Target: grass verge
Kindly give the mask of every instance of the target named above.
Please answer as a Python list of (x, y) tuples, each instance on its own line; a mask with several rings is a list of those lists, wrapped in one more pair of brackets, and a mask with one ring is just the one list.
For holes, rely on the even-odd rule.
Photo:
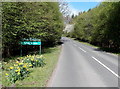
[(96, 46), (86, 42), (84, 42), (78, 41), (89, 46), (91, 46), (98, 49), (99, 50), (101, 50), (115, 55), (120, 55), (120, 53), (118, 52), (111, 51), (113, 50), (109, 48), (102, 48), (98, 46)]
[[(48, 48), (44, 54), (41, 54), (44, 56), (46, 65), (43, 67), (32, 68), (31, 71), (33, 71), (29, 74), (30, 75), (23, 80), (20, 80), (18, 81), (14, 84), (10, 84), (5, 76), (5, 73), (8, 71), (3, 71), (2, 74), (2, 82), (3, 86), (7, 86), (22, 87), (45, 87), (47, 83), (47, 82), (49, 79), (57, 63), (60, 52), (60, 50), (61, 46), (57, 46), (57, 47)], [(11, 61), (6, 64), (9, 65), (13, 62)]]
[(79, 42), (89, 46), (91, 46), (95, 48), (99, 48), (99, 47), (86, 42), (79, 41)]
[(116, 52), (112, 50), (114, 49), (108, 48), (102, 48), (98, 46), (90, 44), (91, 43), (80, 41), (81, 40), (77, 40), (74, 38), (70, 38), (77, 41), (83, 44), (90, 46), (92, 46), (92, 47), (97, 49), (103, 51), (110, 53), (114, 55), (120, 55), (120, 52)]
[(89, 46), (91, 46), (98, 49), (99, 50), (101, 50), (115, 55), (120, 55), (120, 53), (118, 52), (114, 52), (112, 49), (108, 48), (102, 48), (98, 46), (96, 46), (86, 42), (84, 42), (78, 41)]

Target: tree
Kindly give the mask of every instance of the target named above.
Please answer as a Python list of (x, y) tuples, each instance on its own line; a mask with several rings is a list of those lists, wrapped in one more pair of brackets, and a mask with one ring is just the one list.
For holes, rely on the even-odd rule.
[(120, 50), (120, 40), (119, 42), (120, 36), (120, 24), (119, 26), (120, 20), (119, 21), (120, 17), (120, 2), (102, 2), (100, 5), (92, 9), (87, 11), (87, 12), (82, 13), (78, 16), (76, 17), (78, 18), (74, 19), (76, 24), (75, 23), (75, 28), (73, 32), (74, 33), (71, 33), (73, 36), (81, 40), (89, 42), (93, 44), (98, 45), (101, 47), (110, 48), (113, 50), (118, 51)]
[(17, 54), (20, 52), (20, 46), (19, 42), (24, 38), (36, 38), (41, 39), (44, 46), (47, 44), (47, 45), (50, 43), (52, 45), (56, 44), (59, 40), (62, 34), (63, 26), (62, 15), (59, 10), (59, 5), (58, 3), (44, 2), (3, 2), (2, 19), (3, 19), (2, 21), (3, 39), (3, 52), (4, 56), (9, 56)]

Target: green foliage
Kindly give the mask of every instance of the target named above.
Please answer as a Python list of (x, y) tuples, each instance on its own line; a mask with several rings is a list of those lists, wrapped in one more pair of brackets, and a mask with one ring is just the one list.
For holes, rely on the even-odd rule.
[(120, 2), (104, 2), (102, 3), (98, 6), (97, 7), (90, 10), (86, 12), (82, 13), (76, 18), (75, 19), (75, 24), (76, 22), (74, 32), (71, 33), (71, 36), (81, 40), (101, 46), (101, 47), (112, 48), (115, 50), (119, 50), (120, 48), (120, 34), (119, 36), (120, 32), (120, 19), (119, 21), (120, 17)]
[(44, 60), (44, 59), (41, 54), (41, 56), (34, 56), (28, 55), (30, 56), (25, 57), (23, 63), (27, 63), (31, 65), (31, 67), (43, 67), (45, 65)]
[(30, 72), (30, 68), (37, 67), (43, 67), (45, 64), (44, 59), (42, 55), (41, 56), (33, 55), (34, 56), (29, 55), (28, 57), (28, 55), (25, 57), (20, 57), (19, 60), (21, 61), (16, 61), (16, 64), (15, 62), (14, 66), (9, 67), (8, 72), (9, 70), (9, 75), (7, 72), (6, 75), (7, 76), (9, 81), (12, 83), (14, 83), (18, 80), (22, 80), (26, 77), (27, 77)]
[(2, 10), (2, 20), (3, 42), (3, 51), (4, 55), (2, 56), (8, 56), (15, 55), (15, 53), (17, 53), (19, 54), (18, 50), (20, 49), (19, 41), (23, 38), (37, 38), (42, 40), (43, 45), (50, 44), (48, 43), (55, 44), (59, 41), (59, 40), (62, 34), (63, 24), (63, 22), (61, 18), (62, 16), (61, 12), (60, 14), (58, 3), (46, 2), (3, 2), (2, 4), (3, 9)]
[(6, 73), (6, 75), (8, 78), (8, 79), (11, 83), (15, 83), (17, 80), (21, 80), (25, 78), (26, 76), (27, 78), (27, 75), (31, 72), (29, 71), (27, 66), (29, 65), (21, 63), (20, 63), (18, 64), (14, 64), (14, 67), (10, 67), (9, 70), (9, 74)]
[[(45, 87), (47, 82), (46, 82), (50, 77), (52, 73), (54, 68), (55, 68), (56, 64), (57, 63), (60, 52), (60, 48), (62, 47), (59, 46), (55, 47), (45, 48), (47, 49), (43, 51), (45, 51), (43, 55), (43, 57), (39, 55), (31, 55), (26, 56), (22, 57), (14, 57), (11, 59), (10, 57), (9, 61), (5, 62), (2, 62), (3, 67), (2, 70), (3, 68), (2, 73), (2, 86), (5, 87), (11, 87), (13, 85), (17, 87)], [(31, 59), (32, 59), (33, 56), (35, 57), (42, 58), (42, 61), (43, 59), (45, 64), (47, 64), (43, 67), (33, 67), (32, 69), (32, 67), (28, 62), (27, 66), (28, 64), (27, 68), (30, 73), (29, 73), (27, 77), (22, 80), (17, 80), (15, 83), (15, 84), (10, 83), (10, 80), (9, 82), (7, 78), (9, 77), (6, 77), (5, 73), (8, 73), (9, 75), (9, 70), (7, 69), (12, 66), (13, 68), (15, 63), (17, 65), (22, 62), (23, 58), (24, 60), (28, 58)], [(23, 63), (23, 65), (25, 64), (27, 63)], [(18, 61), (15, 60), (18, 59)]]

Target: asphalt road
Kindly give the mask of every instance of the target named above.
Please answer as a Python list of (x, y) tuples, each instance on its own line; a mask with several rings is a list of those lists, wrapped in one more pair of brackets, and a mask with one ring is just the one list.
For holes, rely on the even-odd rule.
[(118, 77), (119, 79), (118, 70), (118, 56), (101, 51), (96, 48), (84, 44), (68, 38), (64, 37), (61, 39), (65, 42), (64, 43), (62, 46), (62, 50), (58, 63), (57, 67), (55, 70), (55, 72), (51, 80), (50, 88), (51, 87), (118, 87)]

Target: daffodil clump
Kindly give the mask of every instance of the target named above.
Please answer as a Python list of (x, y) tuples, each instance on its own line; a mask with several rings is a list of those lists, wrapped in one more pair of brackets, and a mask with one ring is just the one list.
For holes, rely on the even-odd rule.
[(29, 72), (30, 74), (29, 68), (29, 64), (28, 63), (24, 63), (16, 61), (16, 64), (15, 62), (14, 66), (9, 67), (9, 74), (6, 73), (6, 75), (11, 83), (15, 83), (17, 80), (21, 80), (28, 76)]
[(30, 74), (29, 68), (38, 67), (43, 67), (45, 65), (43, 56), (41, 55), (42, 56), (37, 56), (33, 55), (35, 56), (28, 55), (30, 56), (27, 55), (26, 57), (22, 58), (23, 57), (19, 58), (22, 60), (20, 61), (16, 61), (16, 64), (15, 62), (14, 66), (9, 67), (9, 72), (10, 70), (9, 75), (7, 72), (6, 75), (11, 83), (15, 83), (17, 80), (21, 80), (28, 76), (29, 72)]
[(31, 56), (32, 55), (27, 55), (24, 59), (24, 63), (28, 63), (31, 64), (31, 67), (43, 67), (45, 65), (44, 58), (41, 54), (41, 56), (35, 56), (37, 55)]

